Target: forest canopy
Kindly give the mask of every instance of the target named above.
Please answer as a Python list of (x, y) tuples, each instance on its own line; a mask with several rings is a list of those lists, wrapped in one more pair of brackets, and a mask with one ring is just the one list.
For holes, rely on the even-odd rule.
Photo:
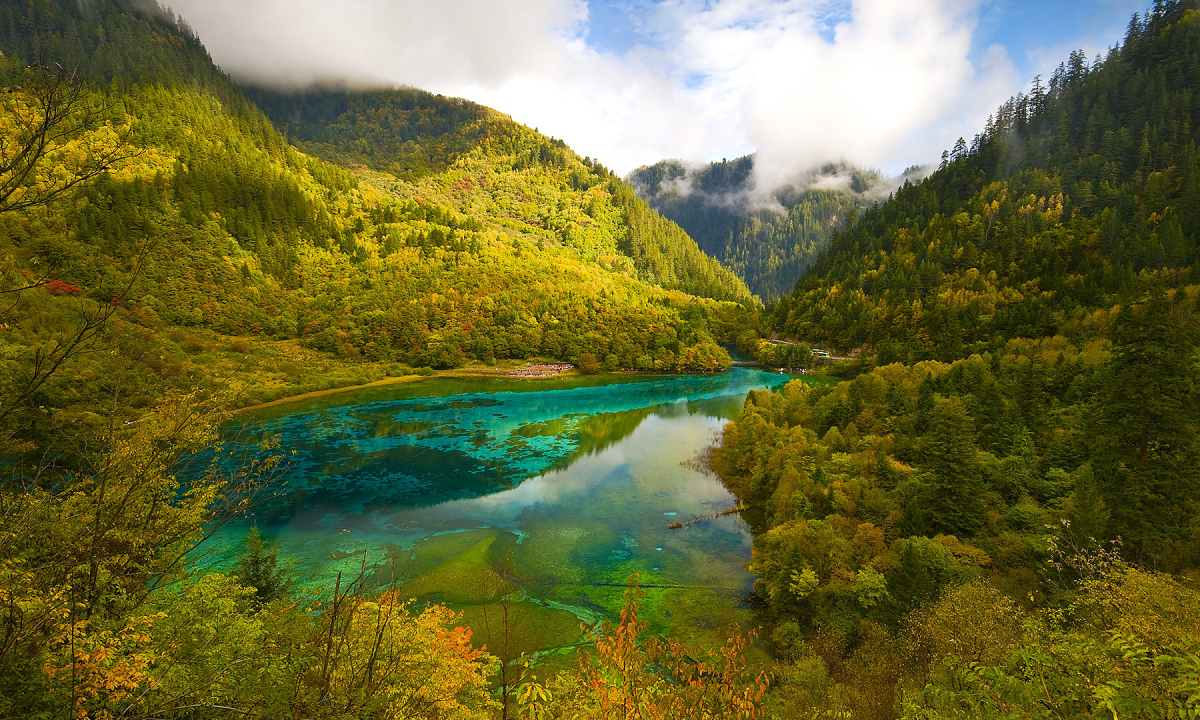
[(1159, 2), (1131, 21), (1125, 43), (1093, 61), (1076, 52), (1049, 79), (1003, 105), (971, 144), (961, 139), (927, 180), (907, 185), (840, 231), (769, 320), (776, 342), (758, 341), (764, 358), (806, 342), (855, 352), (835, 389), (794, 381), (778, 392), (753, 391), (715, 454), (714, 465), (745, 506), (754, 531), (755, 592), (783, 667), (775, 687), (776, 708), (783, 717), (1186, 717), (1196, 712), (1200, 556), (1200, 281), (1197, 275), (1197, 89), (1200, 85), (1200, 16), (1189, 2)]

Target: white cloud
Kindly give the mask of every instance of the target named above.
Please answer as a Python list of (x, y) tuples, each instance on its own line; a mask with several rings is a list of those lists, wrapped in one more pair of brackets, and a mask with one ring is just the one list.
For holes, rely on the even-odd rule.
[(796, 168), (839, 159), (893, 169), (935, 157), (960, 134), (969, 134), (981, 127), (988, 111), (1012, 89), (1015, 75), (1002, 50), (989, 52), (978, 68), (968, 60), (976, 17), (974, 5), (957, 0), (855, 0), (846, 19), (834, 27), (831, 40), (822, 35), (820, 18), (828, 8), (811, 0), (777, 2), (754, 0), (725, 0), (689, 19), (685, 47), (695, 49), (688, 61), (719, 78), (738, 114), (736, 120), (759, 151), (759, 181), (778, 182)]
[[(491, 105), (622, 172), (669, 156), (700, 161), (758, 151), (763, 180), (779, 179), (795, 166), (840, 159), (896, 170), (909, 163), (933, 160), (960, 135), (972, 135), (995, 106), (1018, 88), (1015, 71), (1002, 47), (991, 48), (976, 65), (969, 58), (979, 0), (851, 0), (665, 0), (647, 7), (639, 24), (654, 31), (651, 41), (620, 56), (600, 52), (587, 44), (587, 5), (580, 0), (168, 0), (196, 30), (220, 66), (243, 79), (295, 84), (337, 79), (357, 82), (406, 84)], [(840, 8), (839, 21), (830, 32), (825, 19)]]

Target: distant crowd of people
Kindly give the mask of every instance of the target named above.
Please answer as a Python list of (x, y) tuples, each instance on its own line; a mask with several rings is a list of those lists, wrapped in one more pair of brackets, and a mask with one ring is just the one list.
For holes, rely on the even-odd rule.
[(519, 369), (509, 370), (470, 368), (475, 372), (508, 376), (513, 377), (524, 377), (528, 378), (549, 377), (574, 369), (575, 365), (568, 363), (559, 363), (557, 364), (540, 364), (528, 365)]

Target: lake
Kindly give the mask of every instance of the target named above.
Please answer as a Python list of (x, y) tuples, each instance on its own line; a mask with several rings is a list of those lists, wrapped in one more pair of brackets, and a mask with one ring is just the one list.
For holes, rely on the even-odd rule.
[[(581, 642), (580, 624), (616, 618), (628, 577), (636, 572), (647, 593), (642, 612), (653, 630), (695, 642), (715, 642), (731, 622), (746, 627), (752, 618), (744, 600), (752, 589), (750, 532), (736, 513), (673, 530), (668, 525), (732, 508), (736, 500), (699, 461), (727, 421), (737, 415), (749, 390), (782, 384), (793, 377), (737, 367), (723, 374), (703, 376), (612, 376), (532, 381), (495, 378), (431, 378), (408, 384), (342, 393), (310, 403), (299, 402), (263, 410), (254, 415), (255, 433), (275, 436), (289, 457), (274, 494), (252, 518), (306, 591), (330, 587), (339, 572), (350, 578), (366, 567), (376, 584), (398, 580), (417, 603), (444, 602), (465, 613), (463, 622), (482, 633), (484, 611), (495, 613), (497, 595), (507, 595), (520, 611), (530, 651), (566, 653)], [(226, 568), (242, 545), (250, 522), (220, 530), (211, 562)]]

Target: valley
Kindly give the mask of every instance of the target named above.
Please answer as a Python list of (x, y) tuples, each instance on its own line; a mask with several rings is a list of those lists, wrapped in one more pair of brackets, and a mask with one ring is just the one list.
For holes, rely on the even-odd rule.
[(1177, 718), (1200, 713), (1200, 74), (1200, 11), (1191, 0), (1158, 0), (1131, 20), (1123, 39), (1093, 60), (1076, 50), (927, 168), (916, 165), (893, 177), (836, 158), (768, 180), (761, 153), (707, 164), (665, 159), (620, 176), (598, 160), (485, 105), (409, 87), (323, 81), (294, 87), (227, 75), (185, 19), (149, 0), (0, 0), (0, 611), (0, 718), (697, 719)]

